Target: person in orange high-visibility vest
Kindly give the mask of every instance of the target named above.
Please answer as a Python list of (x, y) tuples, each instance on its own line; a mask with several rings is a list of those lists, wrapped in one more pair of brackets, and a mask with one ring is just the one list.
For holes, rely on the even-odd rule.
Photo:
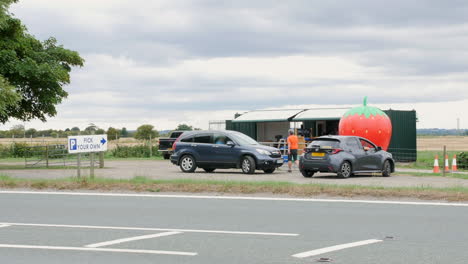
[(291, 128), (289, 131), (289, 135), (287, 139), (288, 149), (288, 172), (292, 172), (292, 165), (293, 159), (296, 166), (298, 166), (298, 162), (297, 158), (298, 152), (298, 138), (295, 134), (294, 136), (294, 132)]

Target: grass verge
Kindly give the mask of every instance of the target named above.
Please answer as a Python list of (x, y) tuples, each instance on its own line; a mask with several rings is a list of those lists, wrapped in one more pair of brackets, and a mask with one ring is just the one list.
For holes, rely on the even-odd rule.
[[(416, 172), (410, 172), (404, 171), (406, 172), (399, 172), (394, 175), (408, 175), (412, 176), (431, 177), (443, 177), (443, 174), (441, 173), (434, 173)], [(468, 174), (456, 173), (446, 173), (445, 177), (447, 178), (451, 178), (468, 179)]]
[(97, 178), (93, 179), (86, 178), (42, 179), (28, 179), (14, 178), (4, 175), (0, 177), (0, 188), (15, 188), (69, 190), (125, 191), (142, 192), (177, 192), (200, 193), (245, 194), (266, 194), (285, 195), (297, 197), (312, 197), (320, 195), (324, 195), (336, 197), (362, 197), (391, 198), (413, 198), (427, 200), (468, 201), (468, 188), (459, 186), (450, 188), (414, 187), (381, 187), (371, 186), (349, 185), (309, 184), (299, 184), (284, 182), (272, 182), (268, 181), (258, 182), (241, 182), (206, 180), (178, 179), (176, 180), (154, 180), (139, 176), (129, 180)]

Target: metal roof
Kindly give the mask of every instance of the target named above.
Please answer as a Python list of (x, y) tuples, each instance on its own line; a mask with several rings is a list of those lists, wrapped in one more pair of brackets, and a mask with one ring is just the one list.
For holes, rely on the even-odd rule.
[(307, 109), (304, 111), (296, 115), (292, 120), (293, 121), (297, 121), (318, 120), (338, 120), (351, 108), (314, 108), (310, 109)]
[(289, 121), (300, 112), (304, 111), (304, 109), (276, 109), (272, 110), (256, 110), (247, 112), (236, 118), (231, 122), (274, 122)]

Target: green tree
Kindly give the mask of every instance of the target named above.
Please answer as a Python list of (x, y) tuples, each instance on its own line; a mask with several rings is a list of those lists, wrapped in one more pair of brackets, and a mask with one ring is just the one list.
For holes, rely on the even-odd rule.
[(26, 137), (36, 137), (37, 131), (36, 129), (32, 128), (28, 129), (27, 129), (25, 133), (26, 135)]
[(124, 137), (128, 137), (128, 132), (126, 128), (124, 126), (121, 130), (121, 136)]
[(179, 124), (175, 130), (184, 131), (192, 131), (193, 129), (193, 127), (186, 124)]
[(90, 123), (88, 126), (88, 127), (85, 128), (84, 132), (87, 134), (95, 134), (98, 129), (98, 128), (94, 123)]
[(25, 132), (25, 128), (24, 125), (18, 124), (20, 125), (14, 125), (10, 130), (10, 135), (14, 136), (15, 138), (19, 137), (23, 137)]
[(36, 118), (45, 121), (47, 116), (56, 116), (56, 106), (68, 95), (63, 86), (70, 83), (70, 72), (72, 66), (83, 66), (84, 61), (77, 52), (66, 49), (62, 46), (52, 37), (42, 42), (31, 36), (20, 20), (13, 17), (8, 11), (9, 5), (17, 0), (0, 0), (0, 122), (5, 124), (11, 117), (26, 121)]
[(109, 140), (114, 140), (118, 139), (119, 135), (120, 135), (120, 131), (115, 128), (111, 127), (109, 127), (107, 131), (107, 135)]
[(150, 138), (153, 139), (159, 136), (159, 135), (158, 131), (154, 130), (154, 126), (147, 124), (143, 125), (142, 124), (139, 128), (138, 126), (135, 136), (136, 139), (149, 140)]

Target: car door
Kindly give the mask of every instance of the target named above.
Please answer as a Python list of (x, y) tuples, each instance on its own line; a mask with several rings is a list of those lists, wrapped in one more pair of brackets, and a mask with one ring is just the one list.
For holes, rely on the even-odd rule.
[(363, 170), (381, 170), (381, 157), (377, 150), (376, 146), (372, 143), (371, 142), (361, 138), (362, 139), (359, 139), (360, 143), (363, 148), (365, 152), (365, 157), (364, 155), (362, 166), (363, 166)]
[(363, 165), (361, 164), (366, 163), (362, 160), (365, 158), (365, 154), (364, 150), (356, 137), (350, 137), (346, 139), (346, 143), (349, 153), (354, 156), (355, 160), (353, 166), (353, 171), (359, 171), (363, 170)]
[(213, 162), (214, 150), (213, 152), (212, 141), (212, 134), (214, 133), (201, 133), (203, 134), (198, 134), (194, 136), (193, 144), (192, 142), (191, 145), (196, 153), (198, 154), (197, 161), (197, 163), (206, 163)]
[(216, 154), (214, 158), (216, 162), (217, 163), (225, 165), (231, 165), (236, 164), (239, 158), (239, 153), (237, 146), (231, 146), (227, 145), (227, 142), (232, 141), (228, 136), (223, 133), (214, 133), (213, 137), (214, 141), (213, 147), (214, 151)]

